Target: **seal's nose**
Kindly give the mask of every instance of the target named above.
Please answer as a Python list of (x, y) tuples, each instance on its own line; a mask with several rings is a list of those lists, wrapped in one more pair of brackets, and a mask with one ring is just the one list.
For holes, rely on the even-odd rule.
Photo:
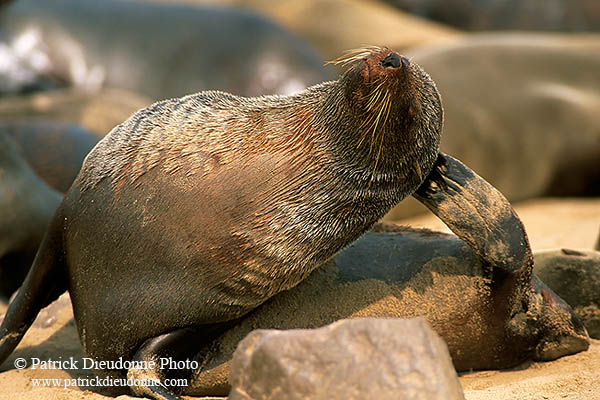
[(401, 62), (401, 57), (396, 53), (392, 53), (383, 59), (380, 63), (383, 67), (398, 68), (403, 64), (406, 66), (404, 63), (405, 57), (404, 59), (403, 57)]

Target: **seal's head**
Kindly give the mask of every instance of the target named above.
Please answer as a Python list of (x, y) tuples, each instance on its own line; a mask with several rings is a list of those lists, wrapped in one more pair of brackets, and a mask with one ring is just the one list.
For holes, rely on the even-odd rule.
[(589, 346), (589, 336), (584, 326), (568, 304), (558, 296), (536, 276), (531, 275), (531, 289), (523, 293), (521, 300), (508, 321), (507, 326), (509, 332), (513, 339), (525, 342), (531, 342), (532, 358), (537, 361), (548, 361), (586, 350)]
[(534, 359), (544, 361), (553, 360), (563, 356), (586, 350), (589, 346), (589, 337), (586, 328), (570, 306), (539, 279), (533, 275), (534, 296), (537, 301), (535, 303), (541, 310), (538, 320), (541, 327), (541, 338), (535, 350)]
[(357, 123), (355, 128), (359, 134), (358, 145), (375, 159), (375, 168), (381, 172), (402, 171), (410, 171), (401, 178), (412, 181), (414, 177), (420, 181), (428, 174), (436, 158), (443, 121), (443, 111), (440, 96), (433, 81), (419, 66), (403, 56), (387, 48), (369, 47), (351, 51), (330, 62), (347, 68), (340, 80), (343, 86), (342, 97), (354, 114), (352, 120)]

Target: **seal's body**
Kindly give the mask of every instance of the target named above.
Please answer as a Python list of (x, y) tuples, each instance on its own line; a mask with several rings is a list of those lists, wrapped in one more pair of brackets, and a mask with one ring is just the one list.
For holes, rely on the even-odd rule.
[[(318, 266), (361, 235), (399, 201), (416, 190), (435, 164), (442, 122), (442, 107), (435, 85), (418, 66), (388, 49), (370, 48), (351, 53), (336, 62), (353, 64), (339, 80), (320, 84), (292, 97), (242, 98), (219, 92), (207, 92), (158, 103), (137, 113), (105, 137), (87, 157), (82, 170), (56, 213), (28, 278), (7, 313), (1, 331), (0, 358), (4, 359), (14, 348), (40, 309), (68, 289), (71, 294), (75, 317), (86, 355), (102, 360), (146, 359), (162, 352), (185, 356), (201, 347), (210, 331), (249, 312), (278, 292), (296, 285)], [(158, 371), (130, 370), (129, 376), (162, 379)], [(165, 387), (135, 387), (135, 393), (153, 396)], [(124, 371), (102, 370), (99, 374), (123, 377)], [(187, 347), (173, 352), (173, 345)]]

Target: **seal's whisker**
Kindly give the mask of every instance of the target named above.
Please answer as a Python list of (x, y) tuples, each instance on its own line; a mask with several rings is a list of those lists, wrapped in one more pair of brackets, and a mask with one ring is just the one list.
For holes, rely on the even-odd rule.
[(367, 103), (367, 107), (370, 111), (379, 99), (380, 98), (383, 91), (382, 89), (386, 83), (383, 79), (382, 81), (378, 83), (371, 93), (372, 93), (368, 102)]
[[(360, 128), (367, 126), (372, 126), (375, 119), (375, 130), (377, 125), (376, 119), (380, 117), (378, 114), (372, 111), (379, 109), (381, 112), (381, 105), (383, 104), (383, 100), (382, 95), (384, 92), (383, 88), (385, 84), (385, 80), (381, 80), (374, 88), (370, 93), (368, 102), (366, 106), (369, 116), (363, 121), (359, 127)], [(365, 130), (368, 131), (372, 129), (370, 128)], [(360, 143), (365, 139), (363, 138)]]
[(378, 133), (377, 130), (378, 126), (380, 126), (381, 117), (383, 114), (386, 107), (389, 102), (389, 92), (386, 91), (386, 93), (383, 97), (381, 103), (378, 108), (379, 110), (372, 126), (372, 136), (374, 140), (372, 140), (371, 145), (369, 151), (369, 155), (371, 154), (372, 148), (373, 143), (377, 140)]
[(391, 109), (391, 104), (392, 102), (391, 95), (388, 91), (388, 100), (386, 106), (387, 112), (386, 110), (386, 115), (384, 119), (383, 126), (386, 126), (387, 124)]
[[(385, 129), (382, 129), (380, 142), (379, 143), (379, 147), (376, 159), (371, 177), (370, 182), (372, 182), (373, 181), (376, 170), (380, 157), (385, 134)], [(385, 120), (387, 120), (387, 115), (389, 115), (389, 111), (391, 107), (391, 97), (389, 91), (386, 95), (385, 100), (385, 104), (382, 108), (384, 108), (388, 111), (386, 111), (386, 116)]]
[(365, 137), (366, 138), (368, 130), (364, 130), (361, 136), (361, 138), (356, 148), (358, 149), (364, 141)]
[(347, 51), (341, 56), (333, 60), (328, 61), (323, 65), (337, 65), (346, 66), (352, 64), (365, 58), (376, 52), (380, 51), (384, 48), (377, 46), (364, 46), (364, 47), (353, 49)]

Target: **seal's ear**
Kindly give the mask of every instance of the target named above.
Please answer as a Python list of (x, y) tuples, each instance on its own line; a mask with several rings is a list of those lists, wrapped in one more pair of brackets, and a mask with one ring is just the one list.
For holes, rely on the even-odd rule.
[(461, 239), (469, 245), (472, 250), (491, 269), (493, 274), (523, 272), (531, 274), (533, 262), (530, 246), (522, 223), (507, 200), (498, 190), (459, 161), (445, 154), (440, 152), (432, 171), (413, 195), (436, 215)]

